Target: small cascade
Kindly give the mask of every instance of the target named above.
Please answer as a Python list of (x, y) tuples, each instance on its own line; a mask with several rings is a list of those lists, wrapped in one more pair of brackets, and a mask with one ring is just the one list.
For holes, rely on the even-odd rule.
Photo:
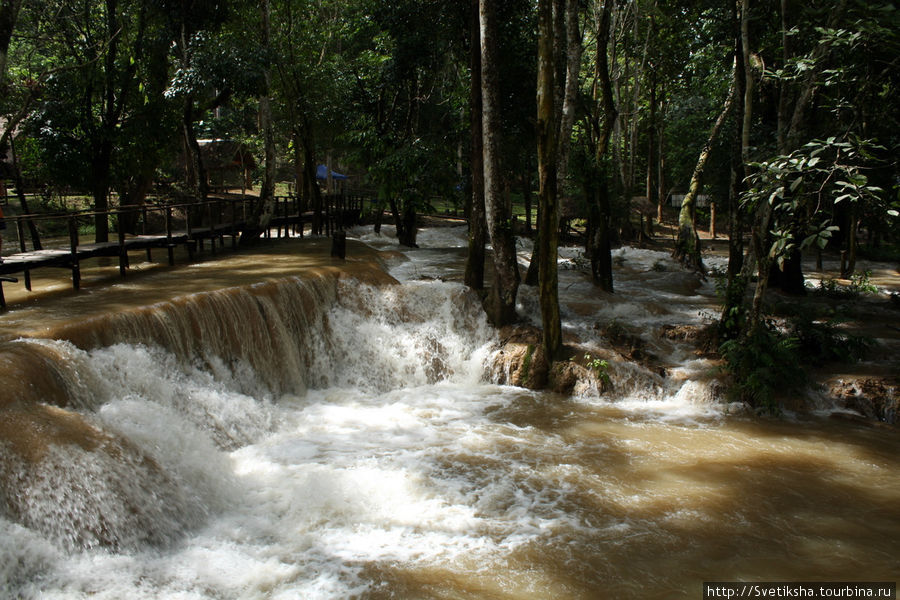
[(258, 442), (273, 431), (281, 417), (280, 401), (301, 402), (308, 388), (351, 388), (378, 393), (448, 380), (478, 383), (494, 339), (475, 295), (462, 285), (433, 282), (378, 286), (347, 279), (319, 277), (308, 279), (290, 278), (264, 284), (203, 293), (71, 324), (60, 329), (70, 340), (22, 339), (0, 344), (0, 375), (4, 391), (0, 445), (0, 515), (40, 532), (67, 548), (133, 548), (142, 544), (166, 544), (197, 525), (229, 495), (229, 469), (223, 454)]
[(343, 387), (355, 387), (383, 392), (390, 389), (430, 384), (446, 380), (476, 383), (483, 379), (486, 360), (495, 339), (495, 333), (488, 323), (476, 294), (461, 284), (420, 281), (397, 286), (378, 287), (342, 284), (339, 292), (340, 302), (329, 314), (331, 324), (332, 368), (320, 365), (332, 375), (328, 384)]
[(233, 379), (243, 393), (276, 397), (288, 392), (299, 393), (318, 377), (310, 369), (317, 354), (323, 351), (321, 343), (328, 338), (327, 311), (335, 299), (336, 279), (332, 277), (314, 276), (302, 279), (293, 277), (247, 286), (229, 288), (185, 296), (148, 306), (100, 316), (60, 328), (59, 335), (83, 348), (109, 347), (118, 344), (144, 345), (161, 348), (175, 355), (181, 364), (200, 365), (220, 378)]

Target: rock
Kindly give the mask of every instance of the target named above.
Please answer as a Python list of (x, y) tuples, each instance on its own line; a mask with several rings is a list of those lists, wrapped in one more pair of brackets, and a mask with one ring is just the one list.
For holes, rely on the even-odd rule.
[(659, 332), (659, 338), (675, 341), (681, 341), (690, 343), (695, 346), (697, 355), (702, 356), (710, 356), (716, 353), (719, 342), (717, 332), (715, 326), (677, 325), (664, 325)]
[(529, 325), (516, 325), (503, 328), (500, 332), (501, 348), (496, 354), (491, 370), (492, 379), (499, 384), (514, 385), (531, 389), (548, 389), (561, 394), (581, 396), (601, 394), (609, 385), (607, 377), (603, 377), (600, 372), (585, 364), (589, 359), (590, 351), (582, 347), (570, 345), (565, 346), (562, 353), (564, 358), (549, 365), (543, 354), (540, 329)]
[(834, 400), (837, 406), (860, 414), (870, 420), (875, 420), (889, 424), (897, 424), (900, 401), (897, 396), (897, 390), (900, 378), (894, 377), (877, 377), (873, 376), (850, 379), (840, 379), (827, 382), (829, 394)]
[(495, 355), (495, 360), (491, 370), (493, 380), (500, 384), (507, 385), (513, 385), (533, 389), (542, 389), (546, 386), (548, 366), (541, 347), (541, 333), (537, 328), (525, 325), (503, 327), (500, 332), (501, 348)]

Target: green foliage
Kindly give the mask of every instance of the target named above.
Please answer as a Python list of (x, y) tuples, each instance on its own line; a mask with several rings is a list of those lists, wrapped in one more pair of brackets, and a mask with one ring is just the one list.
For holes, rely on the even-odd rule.
[(866, 357), (876, 346), (870, 338), (850, 334), (841, 329), (842, 318), (833, 314), (823, 317), (802, 306), (791, 306), (792, 313), (780, 328), (772, 321), (762, 322), (754, 335), (728, 340), (721, 344), (719, 350), (725, 361), (723, 370), (733, 378), (729, 394), (733, 400), (746, 402), (761, 412), (778, 414), (777, 393), (782, 392), (799, 392), (809, 379), (805, 368), (822, 366), (829, 363), (854, 363)]
[(592, 371), (604, 387), (607, 387), (611, 385), (611, 381), (609, 373), (609, 364), (606, 360), (595, 357), (588, 353), (584, 355), (585, 366)]
[(530, 343), (527, 347), (521, 368), (521, 375), (520, 380), (524, 385), (528, 384), (531, 373), (532, 364), (536, 347)]
[(718, 323), (718, 327), (720, 339), (726, 340), (736, 338), (746, 325), (747, 317), (747, 309), (743, 301), (748, 283), (747, 277), (738, 274), (729, 282), (727, 274), (720, 273), (715, 276), (715, 287), (717, 297), (722, 301), (723, 309)]
[(857, 336), (841, 331), (840, 326), (842, 319), (835, 317), (823, 320), (814, 318), (809, 311), (802, 311), (788, 320), (792, 335), (798, 342), (796, 350), (799, 356), (808, 364), (819, 366), (830, 362), (853, 363), (865, 358), (874, 347), (874, 342), (862, 336)]
[[(770, 205), (772, 214), (771, 241), (768, 254), (781, 267), (785, 258), (794, 251), (812, 247), (824, 248), (838, 227), (833, 224), (835, 207), (843, 203), (854, 203), (882, 207), (882, 218), (895, 218), (894, 212), (885, 205), (882, 188), (870, 184), (864, 172), (873, 159), (872, 151), (883, 148), (870, 141), (849, 137), (846, 141), (831, 137), (825, 140), (815, 140), (788, 155), (779, 155), (762, 162), (752, 163), (753, 172), (746, 180), (747, 188), (741, 197), (743, 207), (753, 214), (764, 203)], [(808, 222), (808, 227), (797, 230), (798, 221)]]
[(795, 391), (801, 388), (806, 379), (797, 350), (800, 341), (795, 337), (783, 334), (770, 322), (766, 322), (756, 329), (756, 333), (745, 338), (728, 340), (721, 345), (719, 350), (725, 361), (722, 369), (731, 376), (733, 381), (728, 393), (732, 400), (745, 402), (760, 412), (775, 414), (780, 413), (775, 392)]
[(848, 285), (843, 285), (837, 280), (833, 278), (824, 279), (820, 281), (819, 291), (827, 297), (845, 299), (855, 299), (863, 295), (873, 295), (879, 292), (878, 288), (869, 279), (871, 275), (871, 271), (867, 270), (862, 273), (856, 274), (852, 276)]

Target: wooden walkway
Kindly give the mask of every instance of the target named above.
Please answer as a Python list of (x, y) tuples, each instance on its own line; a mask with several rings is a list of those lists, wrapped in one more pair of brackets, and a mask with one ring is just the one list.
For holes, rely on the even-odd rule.
[[(210, 241), (210, 250), (215, 253), (217, 244), (224, 249), (226, 237), (231, 237), (231, 248), (236, 248), (241, 234), (248, 226), (245, 217), (251, 199), (224, 200), (213, 199), (203, 202), (147, 206), (131, 209), (112, 210), (105, 213), (83, 212), (60, 215), (29, 215), (5, 218), (8, 225), (14, 222), (18, 235), (20, 252), (5, 256), (0, 264), (0, 309), (7, 308), (1, 282), (17, 282), (16, 274), (23, 273), (25, 286), (30, 292), (32, 272), (46, 267), (71, 269), (73, 289), (80, 289), (81, 279), (80, 262), (97, 257), (118, 258), (119, 273), (125, 277), (129, 268), (129, 251), (146, 251), (148, 261), (152, 261), (152, 250), (165, 248), (169, 265), (175, 265), (175, 248), (185, 247), (192, 261), (197, 250), (203, 251), (204, 241)], [(294, 197), (277, 197), (275, 211), (263, 236), (271, 237), (274, 229), (276, 237), (288, 236), (292, 232), (302, 238), (305, 224), (313, 225), (314, 213), (310, 211), (300, 212), (299, 202)], [(67, 246), (45, 249), (26, 250), (25, 224), (29, 221), (67, 223), (69, 242)], [(96, 243), (81, 243), (77, 228), (81, 222), (94, 221), (98, 218), (113, 217), (116, 224), (116, 241)], [(327, 233), (358, 220), (362, 204), (360, 199), (358, 207), (344, 202), (327, 205), (322, 215), (324, 228)], [(117, 224), (128, 217), (134, 220), (134, 230), (140, 230), (141, 234), (129, 234)]]

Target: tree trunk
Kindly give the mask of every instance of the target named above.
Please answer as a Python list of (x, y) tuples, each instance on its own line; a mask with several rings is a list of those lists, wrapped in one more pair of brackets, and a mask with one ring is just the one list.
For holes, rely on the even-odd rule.
[(304, 181), (303, 200), (304, 210), (312, 210), (313, 214), (311, 228), (312, 235), (321, 235), (323, 226), (323, 204), (322, 195), (316, 179), (316, 163), (314, 153), (314, 146), (313, 133), (308, 120), (304, 115), (303, 129), (305, 133), (302, 137), (302, 141), (304, 156)]
[[(144, 203), (153, 183), (156, 164), (144, 164), (142, 170), (127, 180), (119, 191), (120, 205), (121, 209), (141, 207)], [(128, 233), (135, 234), (138, 220), (138, 210), (118, 213), (116, 226)]]
[[(658, 147), (656, 135), (658, 126), (657, 117), (657, 96), (656, 73), (655, 69), (650, 69), (649, 96), (649, 118), (647, 150), (646, 193), (647, 201), (650, 206), (659, 206), (658, 189), (657, 177), (659, 168), (657, 155)], [(657, 215), (659, 220), (659, 211)], [(650, 222), (652, 226), (652, 219)]]
[(742, 0), (738, 8), (739, 14), (735, 19), (738, 23), (738, 31), (735, 36), (736, 55), (742, 57), (735, 65), (735, 109), (738, 121), (741, 125), (735, 132), (732, 142), (730, 183), (728, 209), (729, 235), (729, 255), (724, 302), (719, 324), (720, 338), (724, 340), (736, 338), (745, 326), (744, 319), (746, 311), (744, 299), (748, 279), (742, 275), (743, 267), (743, 212), (740, 207), (740, 196), (743, 189), (743, 181), (749, 169), (747, 165), (750, 120), (747, 115), (752, 111), (752, 96), (746, 93), (747, 87), (752, 80), (752, 74), (748, 76), (749, 62), (749, 52), (747, 46), (749, 39), (747, 29), (749, 0)]
[[(253, 210), (248, 227), (241, 233), (240, 244), (251, 244), (257, 240), (268, 227), (275, 209), (275, 194), (276, 160), (275, 141), (270, 99), (271, 77), (269, 68), (263, 68), (263, 92), (258, 101), (259, 118), (260, 128), (263, 137), (264, 153), (264, 173), (259, 196), (253, 206)], [(261, 45), (262, 51), (267, 52), (269, 48), (271, 32), (270, 23), (270, 9), (269, 0), (261, 0), (260, 5)]]
[[(24, 182), (22, 176), (21, 169), (18, 160), (13, 137), (9, 137), (10, 152), (12, 160), (13, 173), (17, 195), (21, 206), (22, 214), (31, 214), (24, 191)], [(33, 220), (29, 218), (28, 222), (29, 230), (32, 240), (32, 246), (33, 250), (39, 250), (43, 249), (38, 230)]]
[(611, 211), (608, 192), (608, 177), (604, 171), (603, 162), (617, 118), (618, 112), (613, 97), (613, 92), (609, 74), (608, 57), (611, 12), (609, 0), (604, 0), (597, 19), (595, 76), (600, 84), (594, 89), (600, 115), (595, 120), (594, 189), (586, 195), (589, 201), (589, 224), (586, 242), (587, 253), (590, 257), (593, 282), (608, 292), (613, 293), (613, 280), (611, 250)]
[(777, 262), (771, 266), (770, 279), (770, 285), (775, 285), (784, 292), (788, 294), (800, 296), (806, 295), (806, 290), (804, 284), (804, 276), (802, 270), (802, 258), (800, 250), (794, 250), (787, 255), (783, 260), (780, 270)]
[[(566, 65), (564, 82), (553, 82), (554, 86), (559, 87), (564, 90), (562, 105), (554, 107), (554, 112), (559, 112), (557, 145), (557, 186), (559, 199), (564, 197), (565, 189), (564, 185), (568, 170), (568, 164), (571, 147), (571, 134), (574, 124), (579, 88), (579, 77), (581, 66), (581, 59), (583, 51), (582, 36), (579, 26), (578, 4), (577, 0), (565, 0), (565, 49)], [(553, 44), (550, 48), (560, 48), (559, 44)], [(564, 3), (557, 0), (559, 5)]]
[(858, 242), (857, 238), (857, 234), (859, 226), (858, 208), (856, 203), (852, 203), (850, 209), (850, 224), (849, 233), (847, 241), (847, 261), (841, 273), (842, 278), (848, 279), (854, 274), (857, 257)]
[(464, 279), (465, 284), (475, 290), (484, 290), (485, 239), (486, 237), (482, 121), (481, 72), (481, 54), (479, 8), (479, 0), (472, 0), (471, 19), (471, 82), (470, 87), (471, 139), (471, 154), (470, 163), (472, 182), (471, 194), (468, 200), (468, 251)]
[(403, 236), (399, 239), (399, 243), (407, 247), (418, 248), (416, 240), (417, 236), (416, 212), (414, 203), (408, 200), (404, 205), (402, 217), (403, 221)]
[(705, 271), (701, 256), (700, 240), (694, 222), (696, 197), (701, 190), (703, 173), (711, 152), (713, 144), (726, 118), (733, 106), (736, 93), (736, 87), (733, 79), (723, 109), (714, 123), (707, 141), (702, 149), (692, 175), (688, 192), (683, 200), (679, 215), (678, 224), (679, 228), (673, 256), (685, 266), (701, 272)]
[(292, 132), (293, 164), (295, 183), (295, 192), (299, 200), (298, 209), (300, 213), (305, 212), (307, 199), (305, 191), (306, 190), (304, 162), (302, 143), (299, 128), (295, 127)]
[(487, 315), (494, 325), (500, 326), (512, 323), (516, 318), (515, 302), (520, 279), (510, 216), (503, 198), (503, 183), (500, 168), (500, 132), (502, 117), (499, 111), (499, 73), (496, 4), (491, 0), (481, 0), (479, 4), (481, 44), (482, 120), (484, 147), (484, 172), (486, 220), (494, 255), (494, 270), (492, 287), (486, 302)]
[(413, 202), (400, 200), (398, 203), (397, 198), (391, 197), (389, 203), (393, 219), (395, 224), (398, 243), (403, 246), (413, 248), (418, 247), (416, 243), (417, 232), (415, 207)]
[(667, 201), (668, 192), (667, 194), (665, 171), (665, 110), (666, 106), (665, 101), (665, 88), (663, 88), (659, 99), (660, 107), (658, 121), (658, 129), (657, 174), (657, 220), (660, 225), (663, 221), (663, 208)]
[[(540, 234), (537, 241), (538, 281), (543, 335), (542, 342), (546, 358), (551, 361), (561, 348), (561, 326), (558, 296), (557, 256), (558, 252), (558, 191), (558, 168), (562, 160), (556, 106), (556, 54), (554, 47), (553, 7), (550, 0), (538, 0), (539, 37), (537, 100), (537, 125), (540, 219)], [(572, 0), (566, 0), (567, 9)]]
[(599, 176), (594, 193), (594, 203), (590, 206), (589, 216), (588, 235), (589, 253), (592, 276), (595, 283), (608, 293), (614, 293), (611, 250), (612, 246), (611, 213), (609, 198), (609, 184), (605, 173)]
[(196, 136), (196, 132), (194, 128), (194, 103), (193, 96), (189, 94), (185, 99), (182, 117), (182, 129), (185, 151), (185, 163), (186, 169), (185, 173), (186, 183), (190, 191), (197, 195), (198, 199), (205, 201), (209, 193), (208, 177), (200, 146)]

